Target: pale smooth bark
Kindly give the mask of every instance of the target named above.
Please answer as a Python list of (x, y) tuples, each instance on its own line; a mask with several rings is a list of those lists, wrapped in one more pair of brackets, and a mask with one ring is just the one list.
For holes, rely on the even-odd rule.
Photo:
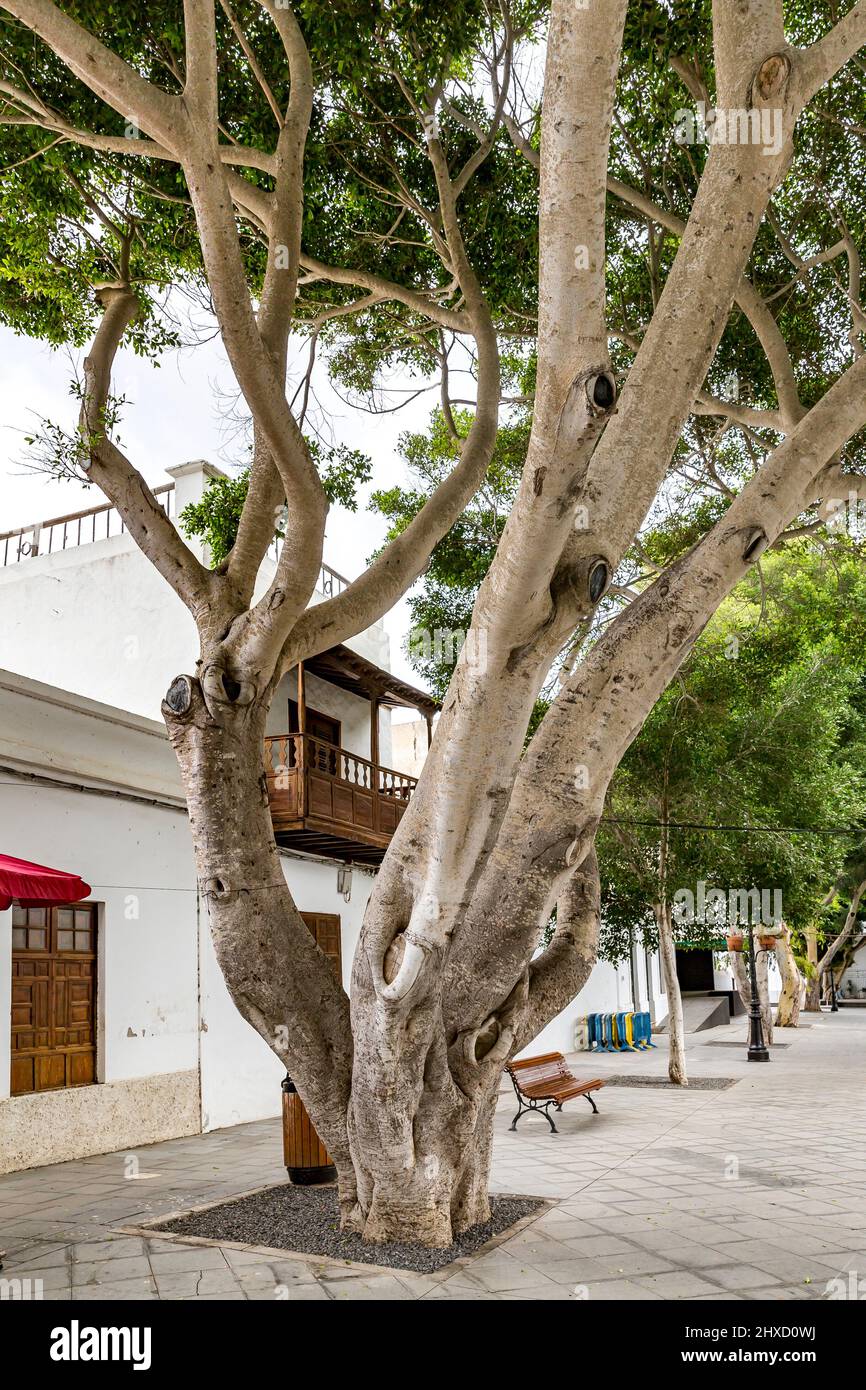
[(769, 1047), (773, 1041), (773, 1019), (769, 996), (769, 967), (770, 955), (776, 953), (764, 949), (756, 950), (756, 973), (758, 988), (758, 994), (765, 1042)]
[(666, 1030), (669, 1040), (668, 1076), (671, 1082), (682, 1087), (688, 1086), (682, 997), (676, 967), (676, 953), (670, 909), (668, 903), (659, 903), (654, 906), (659, 943), (659, 951), (668, 1006)]
[(781, 931), (776, 948), (776, 958), (782, 978), (782, 988), (778, 1002), (775, 1022), (777, 1027), (789, 1027), (793, 1028), (798, 1027), (805, 982), (797, 964), (792, 948), (790, 930), (786, 924), (782, 924)]
[(668, 868), (670, 804), (668, 798), (668, 772), (666, 764), (660, 811), (662, 826), (660, 837), (658, 878), (659, 894), (654, 906), (659, 945), (659, 951), (668, 1006), (667, 1031), (669, 1043), (668, 1076), (673, 1085), (688, 1086), (682, 995), (678, 976), (672, 912), (668, 889)]
[(866, 879), (857, 884), (850, 897), (845, 919), (842, 929), (830, 944), (818, 962), (819, 974), (829, 969), (838, 951), (846, 944), (852, 933), (857, 920), (861, 902), (866, 889)]

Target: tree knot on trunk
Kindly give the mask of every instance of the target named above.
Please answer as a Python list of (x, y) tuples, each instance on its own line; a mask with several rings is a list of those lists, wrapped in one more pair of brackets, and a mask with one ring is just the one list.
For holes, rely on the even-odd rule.
[(218, 903), (227, 903), (237, 896), (239, 890), (229, 885), (224, 877), (211, 877), (201, 882), (202, 895), (213, 900)]
[(752, 102), (756, 105), (784, 96), (791, 70), (791, 63), (787, 54), (774, 54), (765, 59), (758, 69), (753, 79), (751, 91)]
[(747, 562), (754, 562), (766, 550), (769, 544), (769, 539), (763, 528), (754, 527), (746, 529), (744, 537), (743, 560)]
[(195, 683), (192, 677), (183, 674), (175, 677), (168, 689), (163, 701), (163, 711), (164, 717), (183, 717), (189, 714), (192, 708), (193, 700), (193, 688)]
[(591, 415), (596, 418), (603, 418), (614, 413), (617, 397), (617, 388), (615, 379), (612, 373), (608, 371), (601, 371), (587, 377), (585, 383), (586, 397)]
[(209, 712), (216, 722), (221, 723), (226, 713), (233, 709), (243, 709), (252, 704), (256, 697), (256, 683), (243, 675), (239, 676), (228, 670), (220, 660), (205, 664), (201, 677), (202, 694)]
[(501, 1067), (508, 1058), (515, 1036), (513, 1026), (492, 1012), (478, 1028), (461, 1035), (463, 1058), (471, 1069), (477, 1068), (482, 1062), (490, 1066)]
[(434, 954), (435, 944), (418, 933), (406, 929), (395, 936), (384, 954), (382, 965), (382, 983), (378, 991), (380, 999), (386, 1003), (397, 1003), (403, 1000), (417, 984), (426, 960)]
[(594, 554), (576, 564), (561, 564), (554, 572), (550, 586), (550, 593), (556, 615), (566, 603), (571, 610), (576, 609), (575, 618), (581, 620), (588, 618), (592, 609), (599, 603), (609, 586), (611, 578), (611, 568), (606, 556)]

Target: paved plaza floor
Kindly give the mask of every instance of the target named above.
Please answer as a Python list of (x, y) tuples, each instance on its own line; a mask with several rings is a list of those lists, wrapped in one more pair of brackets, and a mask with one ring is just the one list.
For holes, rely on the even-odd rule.
[[(427, 1277), (124, 1233), (119, 1229), (284, 1180), (278, 1120), (269, 1120), (159, 1145), (20, 1172), (0, 1178), (0, 1246), (7, 1251), (2, 1278), (40, 1280), (44, 1300), (247, 1299), (811, 1300), (866, 1287), (866, 1009), (807, 1017), (804, 1029), (779, 1031), (770, 1064), (746, 1063), (744, 1019), (688, 1037), (688, 1061), (692, 1076), (736, 1078), (728, 1090), (675, 1090), (610, 1085), (601, 1092), (597, 1117), (579, 1100), (556, 1117), (560, 1133), (554, 1137), (541, 1117), (525, 1117), (512, 1134), (513, 1097), (503, 1089), (497, 1120), (493, 1185), (499, 1191), (540, 1195), (552, 1203), (529, 1225), (458, 1267)], [(655, 1051), (632, 1056), (579, 1054), (572, 1063), (581, 1076), (665, 1075), (664, 1039)], [(720, 1041), (741, 1041), (741, 1048), (715, 1046)]]

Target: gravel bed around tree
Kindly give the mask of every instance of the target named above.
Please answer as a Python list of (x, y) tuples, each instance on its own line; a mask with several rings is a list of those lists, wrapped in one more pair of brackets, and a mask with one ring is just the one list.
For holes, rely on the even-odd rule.
[(739, 1078), (724, 1078), (698, 1077), (690, 1079), (687, 1087), (683, 1087), (671, 1081), (666, 1077), (650, 1076), (621, 1075), (605, 1077), (605, 1084), (609, 1086), (662, 1088), (676, 1091), (689, 1090), (717, 1090), (726, 1089), (735, 1084)]
[(489, 1240), (544, 1205), (541, 1199), (526, 1197), (491, 1196), (491, 1220), (464, 1233), (447, 1249), (430, 1249), (414, 1244), (396, 1243), (368, 1245), (357, 1235), (340, 1231), (337, 1186), (300, 1187), (288, 1183), (154, 1225), (152, 1229), (211, 1240), (239, 1242), (257, 1246), (396, 1268), (424, 1273), (433, 1273), (461, 1256), (474, 1253)]

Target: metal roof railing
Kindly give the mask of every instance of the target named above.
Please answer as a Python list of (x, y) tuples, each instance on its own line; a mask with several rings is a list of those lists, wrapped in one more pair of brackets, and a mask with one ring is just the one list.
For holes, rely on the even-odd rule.
[[(110, 502), (96, 507), (40, 522), (0, 534), (0, 567), (4, 567), (38, 555), (57, 553), (125, 533), (125, 525), (119, 512)], [(154, 497), (163, 498), (161, 505), (168, 516), (172, 515), (175, 484), (169, 483), (152, 489)]]

